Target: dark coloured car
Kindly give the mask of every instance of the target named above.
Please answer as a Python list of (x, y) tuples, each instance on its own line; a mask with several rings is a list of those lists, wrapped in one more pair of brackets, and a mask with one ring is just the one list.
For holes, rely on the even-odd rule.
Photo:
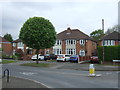
[(69, 61), (72, 62), (78, 62), (79, 56), (80, 55), (74, 55), (70, 56), (70, 57)]
[(52, 60), (56, 60), (57, 59), (57, 55), (53, 54), (50, 54), (50, 59)]
[(47, 54), (44, 56), (44, 60), (56, 60), (57, 59), (57, 55), (51, 54)]
[(50, 60), (50, 55), (48, 54), (44, 56), (44, 60)]
[(90, 62), (93, 63), (99, 63), (98, 56), (91, 56)]

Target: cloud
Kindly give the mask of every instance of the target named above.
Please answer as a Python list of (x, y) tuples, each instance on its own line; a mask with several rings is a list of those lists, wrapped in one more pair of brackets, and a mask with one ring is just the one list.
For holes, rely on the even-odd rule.
[(77, 28), (89, 35), (91, 31), (101, 28), (101, 20), (104, 19), (105, 19), (105, 28), (107, 31), (107, 28), (112, 26), (115, 24), (117, 24), (117, 0), (113, 3), (113, 0), (109, 2), (106, 2), (109, 0), (105, 0), (105, 2), (104, 2), (100, 0), (89, 0), (91, 1), (85, 0), (80, 2), (74, 1), (70, 2), (66, 1), (52, 2), (41, 2), (43, 1), (35, 2), (36, 1), (30, 2), (30, 1), (28, 2), (25, 0), (27, 2), (13, 2), (13, 0), (12, 1), (6, 2), (2, 2), (2, 10), (0, 10), (1, 13), (2, 11), (2, 14), (0, 14), (1, 19), (0, 20), (2, 23), (3, 35), (6, 33), (10, 33), (13, 35), (14, 39), (17, 39), (19, 34), (20, 29), (25, 21), (30, 17), (38, 16), (40, 17), (44, 17), (48, 19), (52, 22), (56, 29), (56, 30), (58, 33), (64, 30), (69, 26), (72, 28)]

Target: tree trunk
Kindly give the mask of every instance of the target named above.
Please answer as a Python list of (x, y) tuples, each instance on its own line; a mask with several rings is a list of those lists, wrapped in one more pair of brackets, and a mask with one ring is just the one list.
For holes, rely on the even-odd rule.
[(38, 54), (39, 50), (37, 48), (36, 52), (37, 56), (36, 64), (38, 64)]

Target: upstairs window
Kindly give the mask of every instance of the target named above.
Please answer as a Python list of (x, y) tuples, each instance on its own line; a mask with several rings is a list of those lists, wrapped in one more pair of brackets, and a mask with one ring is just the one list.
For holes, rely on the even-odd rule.
[(115, 45), (115, 41), (113, 40), (104, 40), (103, 42), (102, 40), (102, 45), (105, 46), (114, 46)]
[(25, 45), (21, 42), (18, 42), (18, 47), (23, 47)]
[(75, 45), (76, 44), (76, 40), (66, 40), (66, 45)]
[(85, 40), (81, 39), (80, 41), (80, 45), (84, 45), (85, 44)]
[(62, 43), (62, 41), (60, 40), (56, 40), (56, 45), (61, 45)]

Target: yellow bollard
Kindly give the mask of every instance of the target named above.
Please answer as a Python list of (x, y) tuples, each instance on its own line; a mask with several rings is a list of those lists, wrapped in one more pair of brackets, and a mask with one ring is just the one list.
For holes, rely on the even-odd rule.
[(94, 64), (90, 64), (89, 67), (89, 76), (95, 76), (95, 71)]

